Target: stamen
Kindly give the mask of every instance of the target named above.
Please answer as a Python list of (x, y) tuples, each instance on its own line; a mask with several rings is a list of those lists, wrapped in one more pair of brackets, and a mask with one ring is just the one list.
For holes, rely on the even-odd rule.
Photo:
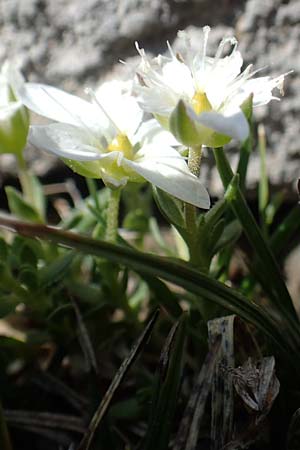
[(187, 50), (191, 50), (191, 40), (188, 35), (186, 31), (180, 30), (179, 30), (177, 34), (178, 38), (183, 40), (184, 42), (184, 44), (187, 49)]
[(176, 58), (179, 62), (184, 63), (185, 63), (183, 56), (178, 52), (176, 54)]
[(138, 72), (136, 72), (136, 74), (139, 84), (143, 87), (148, 87), (145, 81), (143, 76)]
[(202, 55), (201, 66), (201, 70), (204, 70), (205, 66), (205, 60), (207, 53), (207, 49), (208, 37), (211, 30), (212, 29), (208, 26), (204, 26), (203, 29), (203, 44)]
[(231, 53), (232, 54), (235, 52), (238, 44), (237, 40), (235, 37), (231, 36), (232, 37), (226, 37), (222, 39), (220, 43), (217, 51), (215, 57), (216, 60), (220, 59), (222, 55), (225, 45), (228, 43), (233, 46)]
[(172, 48), (168, 40), (167, 42), (167, 46), (172, 59), (176, 59), (176, 57)]
[(143, 59), (146, 59), (146, 55), (144, 49), (139, 47), (139, 44), (136, 40), (135, 42), (135, 46), (137, 51)]

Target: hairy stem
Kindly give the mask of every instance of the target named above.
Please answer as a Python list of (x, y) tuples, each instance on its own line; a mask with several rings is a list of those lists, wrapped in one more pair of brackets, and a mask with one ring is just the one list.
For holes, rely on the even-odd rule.
[[(190, 236), (190, 239), (188, 244), (190, 255), (190, 261), (196, 263), (195, 258), (198, 257), (194, 251), (195, 249), (197, 254), (197, 249), (195, 245), (195, 241), (197, 240), (197, 210), (195, 206), (188, 203), (186, 203), (184, 208), (185, 214), (185, 218), (186, 228)], [(188, 166), (192, 174), (199, 178), (201, 161), (202, 151), (202, 145), (198, 146), (192, 147), (189, 150), (188, 162)]]
[(106, 232), (105, 237), (106, 241), (114, 243), (117, 237), (118, 227), (119, 208), (121, 192), (121, 187), (116, 189), (110, 189), (110, 199), (107, 211), (107, 219)]

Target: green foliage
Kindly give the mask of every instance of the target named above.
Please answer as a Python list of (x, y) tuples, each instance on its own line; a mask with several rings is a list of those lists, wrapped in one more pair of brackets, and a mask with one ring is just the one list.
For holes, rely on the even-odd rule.
[[(1, 213), (0, 262), (0, 395), (4, 410), (0, 415), (0, 443), (5, 450), (20, 450), (12, 432), (14, 427), (37, 435), (47, 450), (59, 447), (69, 450), (73, 444), (77, 450), (96, 449), (194, 450), (208, 447), (209, 438), (216, 449), (222, 446), (250, 446), (252, 441), (261, 438), (272, 449), (275, 440), (264, 430), (270, 427), (280, 428), (278, 442), (286, 442), (289, 449), (294, 448), (298, 438), (300, 397), (299, 321), (280, 268), (289, 249), (295, 245), (300, 224), (300, 209), (297, 203), (282, 219), (281, 208), (285, 198), (282, 192), (273, 195), (269, 188), (264, 142), (260, 139), (261, 174), (258, 203), (258, 221), (246, 201), (246, 177), (253, 142), (251, 135), (242, 145), (237, 172), (233, 172), (222, 148), (213, 151), (224, 188), (224, 197), (215, 202), (208, 212), (192, 210), (192, 234), (185, 204), (156, 187), (150, 188), (133, 183), (123, 188), (120, 214), (115, 217), (122, 226), (115, 231), (115, 242), (105, 242), (112, 198), (109, 188), (101, 188), (91, 177), (86, 181), (89, 193), (86, 198), (72, 198), (56, 227), (47, 226), (47, 201), (42, 184), (22, 167), (20, 173), (22, 192), (8, 186), (6, 192), (11, 215)], [(244, 258), (241, 273), (234, 274), (237, 252)], [(248, 377), (256, 377), (256, 389), (247, 385)], [(279, 396), (270, 415), (279, 387), (276, 376), (280, 382)], [(247, 104), (248, 119), (251, 123), (251, 105)], [(91, 163), (88, 176), (92, 176), (95, 168)], [(159, 210), (154, 209), (153, 198)]]

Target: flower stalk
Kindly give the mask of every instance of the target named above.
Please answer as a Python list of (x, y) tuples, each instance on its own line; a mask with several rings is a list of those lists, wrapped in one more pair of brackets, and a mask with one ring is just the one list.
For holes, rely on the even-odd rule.
[[(188, 244), (190, 256), (190, 262), (195, 265), (198, 265), (199, 259), (200, 257), (197, 244), (198, 235), (197, 216), (197, 209), (195, 206), (185, 202), (184, 210), (186, 227), (190, 238)], [(188, 165), (190, 172), (198, 178), (200, 174), (200, 169), (202, 153), (202, 145), (190, 147), (189, 150), (188, 161)]]
[(121, 191), (122, 188), (115, 189), (110, 189), (110, 199), (107, 211), (107, 218), (106, 231), (105, 240), (112, 243), (115, 243), (117, 239), (118, 226), (119, 210)]

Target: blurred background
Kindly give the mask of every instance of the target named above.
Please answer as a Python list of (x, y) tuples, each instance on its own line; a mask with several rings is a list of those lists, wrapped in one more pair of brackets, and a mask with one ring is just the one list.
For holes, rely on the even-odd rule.
[[(299, 50), (300, 36), (300, 0), (218, 0), (84, 0), (0, 0), (0, 65), (7, 58), (13, 58), (20, 67), (28, 80), (51, 84), (75, 93), (84, 95), (84, 87), (95, 87), (104, 79), (116, 76), (127, 77), (138, 60), (134, 44), (135, 40), (150, 53), (166, 52), (166, 39), (176, 46), (176, 33), (178, 29), (189, 29), (192, 34), (195, 49), (200, 42), (201, 27), (207, 24), (212, 27), (208, 49), (213, 53), (222, 37), (227, 34), (233, 34), (238, 38), (245, 65), (253, 63), (255, 68), (268, 67), (262, 74), (278, 75), (291, 70), (295, 71), (286, 78), (285, 95), (281, 102), (274, 101), (266, 107), (256, 110), (256, 120), (266, 125), (268, 152), (268, 169), (272, 188), (276, 190), (285, 186), (288, 198), (294, 201), (296, 194), (296, 182), (299, 175), (300, 143), (299, 136), (300, 120), (300, 54)], [(63, 178), (67, 169), (50, 156), (32, 149), (27, 152), (27, 158), (36, 174), (44, 178), (59, 172)], [(220, 195), (222, 191), (218, 176), (212, 165), (211, 156), (207, 151), (201, 174), (212, 195)], [(0, 155), (0, 183), (10, 179), (16, 169), (13, 155)], [(256, 194), (256, 184), (259, 174), (259, 163), (258, 152), (251, 159), (248, 181), (249, 194)], [(119, 59), (131, 61), (126, 67), (119, 63)], [(229, 151), (235, 159), (235, 150), (233, 146)]]

